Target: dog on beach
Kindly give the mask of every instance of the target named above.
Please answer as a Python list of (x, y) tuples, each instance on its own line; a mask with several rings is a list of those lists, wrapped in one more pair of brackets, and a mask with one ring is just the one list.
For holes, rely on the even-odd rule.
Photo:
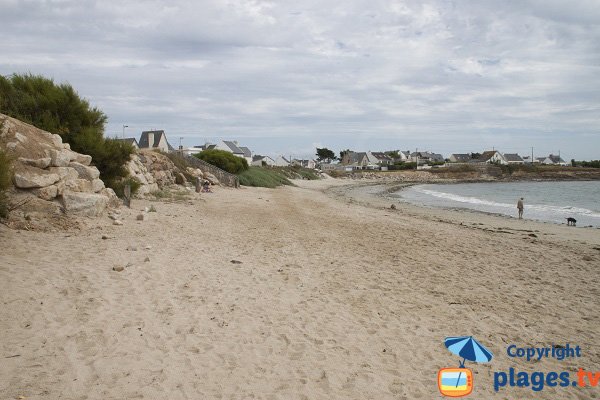
[(577, 223), (576, 219), (572, 218), (573, 217), (569, 217), (565, 219), (567, 219), (567, 225), (576, 226), (576, 221)]

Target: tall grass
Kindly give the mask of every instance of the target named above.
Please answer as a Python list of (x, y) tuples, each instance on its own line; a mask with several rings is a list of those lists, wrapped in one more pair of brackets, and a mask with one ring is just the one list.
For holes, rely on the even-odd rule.
[(241, 185), (247, 186), (260, 187), (273, 188), (284, 185), (292, 185), (292, 183), (282, 172), (277, 169), (270, 169), (258, 167), (250, 167), (249, 169), (243, 172), (238, 175), (239, 179)]

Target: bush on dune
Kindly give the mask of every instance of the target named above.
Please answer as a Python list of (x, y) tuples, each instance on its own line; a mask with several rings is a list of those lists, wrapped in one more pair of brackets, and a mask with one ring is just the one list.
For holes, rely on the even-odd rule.
[(238, 174), (249, 169), (246, 159), (234, 155), (234, 154), (221, 150), (206, 150), (194, 155), (196, 157), (225, 171), (234, 174)]
[(241, 185), (247, 186), (260, 187), (273, 188), (284, 185), (292, 185), (292, 183), (286, 176), (276, 169), (269, 169), (257, 167), (250, 167), (249, 169), (243, 172), (238, 175), (239, 179)]
[(96, 107), (91, 107), (88, 101), (81, 98), (69, 84), (56, 84), (50, 79), (40, 76), (29, 74), (20, 75), (15, 74), (7, 78), (0, 75), (0, 112), (28, 123), (47, 131), (61, 136), (64, 142), (69, 143), (72, 150), (92, 156), (93, 163), (99, 170), (102, 178), (109, 187), (128, 175), (123, 166), (129, 159), (133, 151), (132, 146), (123, 142), (104, 138), (104, 129), (107, 119), (106, 115)]

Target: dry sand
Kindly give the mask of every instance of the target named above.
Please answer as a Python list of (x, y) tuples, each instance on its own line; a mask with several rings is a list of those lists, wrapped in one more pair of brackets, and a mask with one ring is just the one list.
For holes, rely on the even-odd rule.
[[(541, 392), (516, 387), (493, 393), (492, 374), (512, 367), (527, 371), (600, 370), (598, 266), (600, 262), (600, 232), (470, 213), (423, 209), (401, 204), (396, 211), (382, 208), (387, 200), (368, 202), (363, 189), (342, 187), (350, 182), (327, 180), (278, 189), (220, 189), (190, 203), (156, 203), (148, 221), (135, 221), (136, 213), (151, 202), (135, 201), (133, 210), (124, 210), (124, 226), (113, 226), (108, 218), (86, 220), (82, 231), (54, 233), (14, 231), (0, 225), (0, 399), (440, 399), (436, 381), (439, 368), (457, 366), (459, 360), (442, 345), (445, 336), (474, 335), (496, 355), (492, 363), (471, 365), (475, 375), (474, 398), (516, 398), (579, 399), (599, 398), (600, 388), (546, 388)], [(540, 346), (566, 342), (582, 347), (582, 359), (530, 363), (506, 357), (507, 345)], [(122, 273), (111, 269), (131, 263)]]

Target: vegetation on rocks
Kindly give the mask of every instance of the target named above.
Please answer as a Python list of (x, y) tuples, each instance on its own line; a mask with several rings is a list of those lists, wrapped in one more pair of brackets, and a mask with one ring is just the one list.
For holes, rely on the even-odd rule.
[(21, 75), (15, 74), (9, 77), (0, 76), (0, 112), (28, 123), (46, 131), (60, 135), (65, 143), (69, 143), (72, 150), (92, 156), (93, 164), (99, 169), (101, 178), (110, 188), (128, 174), (124, 166), (134, 149), (129, 144), (116, 140), (103, 138), (104, 130), (107, 119), (106, 115), (99, 109), (90, 105), (88, 101), (80, 97), (70, 84), (56, 84), (53, 80), (37, 75), (27, 74)]
[(4, 218), (8, 215), (7, 201), (5, 192), (10, 186), (11, 173), (10, 166), (10, 161), (8, 157), (4, 152), (0, 150), (0, 218)]
[(196, 157), (225, 171), (234, 174), (239, 174), (249, 169), (246, 159), (242, 158), (223, 150), (206, 150), (194, 155)]

